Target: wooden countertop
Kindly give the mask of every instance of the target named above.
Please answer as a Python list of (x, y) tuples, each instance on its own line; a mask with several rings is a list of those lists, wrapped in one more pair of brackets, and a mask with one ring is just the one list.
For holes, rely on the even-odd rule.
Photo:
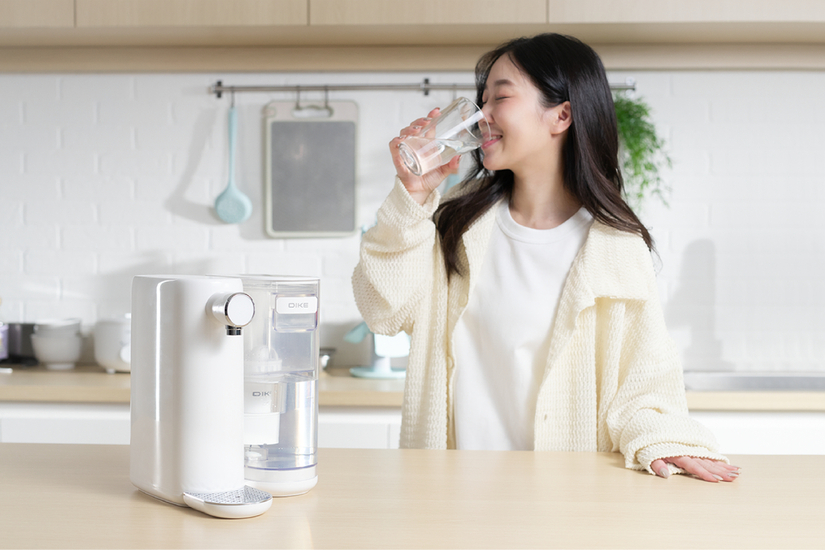
[[(13, 365), (3, 365), (12, 368), (12, 373), (0, 373), (0, 401), (112, 403), (130, 403), (130, 375), (126, 373), (107, 374), (101, 367), (94, 365), (81, 365), (67, 371), (53, 371), (40, 367), (20, 367)], [(335, 368), (323, 372), (319, 378), (319, 406), (401, 407), (404, 380), (369, 380), (350, 377), (348, 369)]]
[[(128, 403), (130, 396), (130, 377), (128, 373), (108, 374), (98, 366), (80, 366), (68, 371), (49, 371), (42, 367), (26, 368), (17, 368), (13, 365), (4, 365), (12, 367), (13, 373), (0, 374), (0, 401), (67, 402), (102, 403)], [(817, 391), (763, 391), (709, 392), (687, 392), (688, 406), (693, 411), (792, 411), (825, 412), (825, 392)], [(347, 368), (338, 367), (323, 372), (319, 378), (319, 406), (383, 407), (400, 407), (402, 403), (404, 380), (368, 380), (351, 377)]]
[(825, 537), (822, 497), (825, 492), (825, 456), (734, 456), (733, 462), (742, 467), (742, 477), (734, 483), (711, 484), (681, 475), (663, 479), (623, 468), (620, 454), (588, 453), (319, 449), (319, 484), (306, 495), (278, 499), (263, 516), (242, 520), (221, 520), (153, 499), (129, 484), (129, 446), (0, 444), (0, 548), (555, 548), (821, 548)]

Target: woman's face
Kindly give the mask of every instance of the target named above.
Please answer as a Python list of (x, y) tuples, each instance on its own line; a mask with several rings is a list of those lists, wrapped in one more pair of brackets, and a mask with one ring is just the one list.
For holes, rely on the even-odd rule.
[(482, 97), (482, 110), (490, 125), (491, 137), (482, 145), (484, 167), (489, 170), (499, 170), (508, 169), (517, 174), (546, 160), (551, 151), (561, 149), (553, 146), (554, 135), (558, 135), (558, 113), (566, 107), (569, 118), (569, 103), (549, 108), (543, 107), (541, 93), (530, 80), (515, 65), (507, 55), (499, 58), (491, 68)]

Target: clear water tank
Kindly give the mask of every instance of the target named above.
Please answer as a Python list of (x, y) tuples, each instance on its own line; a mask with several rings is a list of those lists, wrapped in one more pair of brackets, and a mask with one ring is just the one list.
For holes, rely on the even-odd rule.
[(287, 496), (305, 493), (317, 484), (316, 470), (319, 354), (318, 324), (319, 314), (319, 280), (315, 278), (259, 275), (243, 275), (243, 290), (252, 297), (256, 308), (255, 318), (244, 330), (244, 414), (245, 477), (249, 485), (269, 492), (274, 496)]

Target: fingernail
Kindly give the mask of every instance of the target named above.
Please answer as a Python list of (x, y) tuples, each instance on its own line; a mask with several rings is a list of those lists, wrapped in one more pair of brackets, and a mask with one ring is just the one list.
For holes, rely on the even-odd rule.
[(732, 472), (728, 474), (728, 475), (732, 477), (738, 477), (739, 475), (739, 473), (737, 472)]
[(724, 480), (723, 479), (722, 477), (716, 474), (712, 474), (714, 478), (715, 478), (720, 481)]
[(659, 470), (659, 475), (664, 478), (668, 478), (670, 477), (670, 473), (669, 468), (665, 467), (664, 467)]

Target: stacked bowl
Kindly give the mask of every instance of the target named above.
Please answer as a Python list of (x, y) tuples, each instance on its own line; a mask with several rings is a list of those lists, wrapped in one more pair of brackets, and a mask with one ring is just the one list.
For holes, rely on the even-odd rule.
[(47, 319), (38, 321), (34, 325), (34, 332), (31, 337), (32, 345), (36, 359), (48, 369), (53, 370), (64, 370), (73, 368), (81, 355), (83, 340), (80, 332), (81, 320), (77, 318), (67, 319)]

